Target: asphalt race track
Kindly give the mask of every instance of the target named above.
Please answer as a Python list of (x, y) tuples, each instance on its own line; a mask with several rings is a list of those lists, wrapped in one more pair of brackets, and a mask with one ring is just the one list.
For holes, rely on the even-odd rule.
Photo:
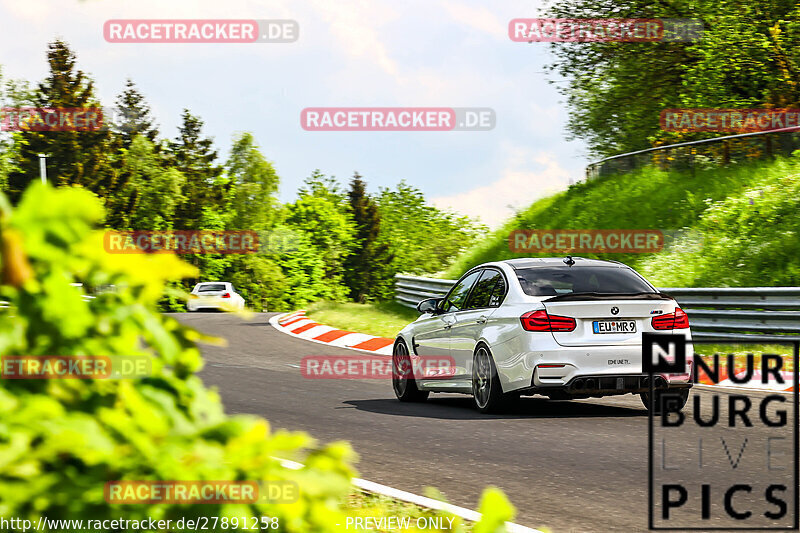
[[(402, 404), (395, 400), (389, 381), (367, 380), (313, 380), (302, 378), (298, 364), (307, 355), (357, 355), (354, 351), (327, 347), (280, 333), (267, 323), (270, 314), (256, 314), (251, 322), (222, 313), (175, 314), (183, 322), (206, 333), (226, 337), (228, 347), (203, 346), (206, 365), (201, 375), (206, 383), (218, 388), (228, 413), (248, 413), (266, 417), (273, 427), (307, 431), (321, 441), (349, 440), (361, 457), (357, 466), (360, 477), (422, 495), (425, 486), (436, 486), (455, 504), (476, 510), (482, 489), (491, 484), (504, 490), (519, 511), (514, 521), (530, 527), (547, 527), (554, 531), (647, 531), (648, 416), (637, 395), (575, 401), (553, 401), (524, 397), (516, 408), (504, 415), (481, 415), (471, 407), (471, 399), (461, 395), (433, 395), (427, 404)], [(713, 482), (720, 469), (704, 469), (702, 478)], [(691, 416), (691, 400), (684, 412)], [(739, 444), (732, 444), (735, 459)], [(693, 394), (709, 395), (695, 388)]]

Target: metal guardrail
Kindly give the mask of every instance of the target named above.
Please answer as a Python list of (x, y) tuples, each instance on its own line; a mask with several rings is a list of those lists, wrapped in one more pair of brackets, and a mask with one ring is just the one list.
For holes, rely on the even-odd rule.
[(659, 290), (675, 298), (688, 315), (694, 336), (701, 339), (727, 341), (739, 339), (768, 342), (772, 341), (800, 339), (800, 287), (748, 287), (746, 288), (663, 288)]
[(396, 300), (403, 305), (414, 308), (422, 300), (429, 298), (444, 296), (447, 292), (457, 280), (445, 280), (432, 278), (408, 276), (397, 274), (396, 279), (395, 288)]
[[(800, 287), (750, 287), (746, 288), (663, 288), (659, 290), (675, 298), (689, 317), (694, 338), (727, 342), (738, 340), (770, 342), (800, 339)], [(444, 296), (456, 280), (447, 280), (401, 275), (396, 275), (396, 300), (403, 305), (414, 307), (423, 299)]]
[(585, 173), (586, 180), (590, 180), (607, 175), (622, 174), (650, 165), (664, 169), (689, 170), (693, 172), (700, 159), (704, 165), (722, 166), (737, 162), (772, 157), (776, 155), (791, 155), (795, 150), (800, 149), (800, 127), (790, 127), (771, 130), (729, 135), (653, 147), (641, 150), (614, 155), (588, 164)]

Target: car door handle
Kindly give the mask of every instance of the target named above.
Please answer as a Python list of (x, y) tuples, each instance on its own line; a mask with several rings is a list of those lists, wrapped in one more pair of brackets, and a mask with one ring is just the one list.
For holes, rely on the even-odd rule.
[(487, 322), (488, 318), (485, 316), (480, 316), (476, 321), (477, 323), (482, 324)]

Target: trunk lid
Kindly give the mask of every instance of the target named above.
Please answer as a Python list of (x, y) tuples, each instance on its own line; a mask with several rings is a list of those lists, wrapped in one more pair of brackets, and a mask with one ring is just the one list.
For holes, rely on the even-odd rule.
[(576, 320), (575, 330), (567, 332), (551, 332), (558, 345), (565, 346), (619, 345), (623, 346), (640, 344), (642, 331), (653, 331), (651, 324), (652, 317), (673, 312), (676, 306), (675, 301), (667, 298), (640, 297), (628, 298), (621, 296), (591, 297), (591, 299), (581, 299), (578, 294), (567, 298), (554, 298), (542, 302), (548, 314), (570, 317)]

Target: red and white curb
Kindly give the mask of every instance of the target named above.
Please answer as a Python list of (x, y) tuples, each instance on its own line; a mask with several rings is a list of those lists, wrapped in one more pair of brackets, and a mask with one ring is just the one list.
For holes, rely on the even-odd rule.
[(392, 355), (394, 339), (375, 336), (342, 330), (318, 323), (306, 317), (304, 310), (270, 317), (269, 323), (279, 331), (301, 338), (326, 345), (352, 349), (379, 355)]

